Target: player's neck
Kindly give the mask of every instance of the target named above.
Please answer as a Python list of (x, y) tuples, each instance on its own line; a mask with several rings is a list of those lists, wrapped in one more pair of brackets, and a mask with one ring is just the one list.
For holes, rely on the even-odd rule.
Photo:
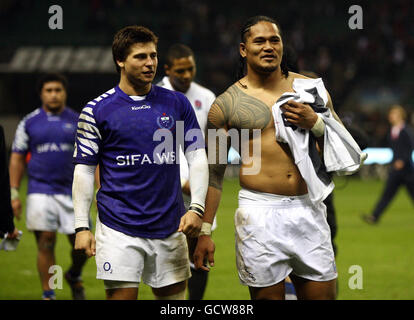
[(252, 89), (272, 89), (276, 87), (280, 83), (285, 79), (282, 73), (280, 68), (279, 68), (273, 72), (269, 73), (260, 73), (253, 70), (249, 68), (246, 76), (244, 80), (245, 80), (247, 86)]
[(147, 94), (150, 92), (152, 84), (148, 83), (144, 85), (140, 85), (131, 83), (126, 77), (121, 77), (119, 84), (119, 88), (126, 94), (130, 96), (142, 96)]

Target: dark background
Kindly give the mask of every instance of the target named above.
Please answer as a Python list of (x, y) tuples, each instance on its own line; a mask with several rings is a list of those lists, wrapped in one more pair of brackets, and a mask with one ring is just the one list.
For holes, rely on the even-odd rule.
[[(159, 63), (156, 82), (163, 76), (164, 54), (169, 45), (178, 42), (186, 43), (194, 50), (197, 63), (197, 81), (218, 95), (235, 81), (241, 28), (247, 18), (260, 14), (275, 18), (281, 26), (284, 44), (293, 47), (296, 52), (300, 69), (314, 72), (323, 78), (325, 85), (332, 97), (336, 111), (344, 121), (363, 129), (370, 137), (370, 147), (382, 146), (384, 136), (387, 130), (386, 111), (392, 103), (402, 104), (409, 111), (410, 117), (414, 108), (414, 61), (414, 44), (413, 1), (406, 0), (384, 1), (283, 1), (214, 1), (182, 0), (160, 1), (122, 0), (108, 1), (102, 0), (68, 1), (0, 0), (0, 122), (9, 130), (8, 141), (13, 138), (16, 121), (40, 105), (36, 90), (36, 80), (43, 71), (41, 65), (43, 57), (35, 54), (40, 50), (43, 54), (51, 48), (64, 47), (76, 51), (80, 48), (97, 47), (101, 50), (110, 50), (114, 33), (124, 26), (134, 24), (147, 26), (159, 36)], [(89, 101), (116, 85), (119, 79), (113, 64), (108, 64), (108, 55), (104, 70), (97, 68), (104, 59), (102, 55), (83, 58), (87, 66), (88, 61), (96, 66), (79, 70), (71, 70), (72, 55), (65, 66), (60, 69), (69, 79), (68, 105), (78, 111)], [(48, 23), (52, 14), (48, 13), (49, 7), (56, 4), (63, 8), (63, 30), (50, 30)], [(355, 4), (363, 8), (363, 30), (351, 30), (347, 24), (352, 15), (348, 11), (349, 7)], [(33, 62), (32, 68), (13, 69), (11, 62), (20, 48), (25, 48), (29, 54), (26, 61)]]

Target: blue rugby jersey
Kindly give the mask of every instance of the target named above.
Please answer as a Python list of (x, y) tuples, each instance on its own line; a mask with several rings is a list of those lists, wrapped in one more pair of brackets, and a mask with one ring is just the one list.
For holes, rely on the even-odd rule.
[(72, 195), (72, 189), (73, 174), (74, 166), (72, 162), (76, 132), (76, 128), (79, 114), (66, 106), (60, 114), (54, 114), (47, 112), (42, 108), (38, 108), (24, 117), (20, 122), (17, 129), (11, 151), (23, 154), (30, 152), (31, 156), (27, 165), (28, 181), (28, 193), (59, 194)]
[[(180, 219), (185, 212), (181, 190), (179, 167), (175, 160), (177, 147), (176, 134), (183, 125), (184, 134), (193, 132), (195, 128), (199, 134), (198, 141), (204, 149), (204, 141), (192, 106), (183, 94), (152, 85), (150, 92), (140, 100), (135, 100), (126, 94), (117, 86), (87, 104), (82, 111), (79, 120), (74, 155), (74, 163), (78, 164), (95, 165), (99, 164), (101, 187), (97, 195), (97, 202), (100, 221), (108, 227), (132, 236), (148, 238), (166, 238), (178, 229)], [(192, 146), (196, 139), (184, 142), (184, 147)], [(165, 138), (153, 139), (160, 133), (166, 134)], [(166, 144), (170, 139), (172, 144)]]

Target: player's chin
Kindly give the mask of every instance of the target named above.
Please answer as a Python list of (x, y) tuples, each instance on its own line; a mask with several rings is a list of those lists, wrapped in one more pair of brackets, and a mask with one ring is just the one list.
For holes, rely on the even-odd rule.
[(144, 86), (150, 83), (152, 83), (152, 82), (154, 78), (154, 76), (151, 77), (147, 76), (143, 76), (139, 77), (134, 81), (136, 84), (141, 86), (144, 85)]
[(141, 75), (141, 79), (144, 81), (148, 82), (152, 82), (155, 76), (155, 72), (151, 71), (153, 72), (143, 72)]
[(265, 74), (271, 73), (277, 70), (279, 66), (280, 65), (276, 64), (272, 63), (273, 64), (265, 64), (261, 65), (258, 67), (258, 71)]
[(57, 111), (62, 107), (62, 103), (58, 102), (60, 103), (50, 103), (46, 104), (47, 109), (52, 112)]
[(187, 92), (190, 86), (190, 83), (183, 83), (177, 86), (179, 90), (179, 91), (183, 92)]

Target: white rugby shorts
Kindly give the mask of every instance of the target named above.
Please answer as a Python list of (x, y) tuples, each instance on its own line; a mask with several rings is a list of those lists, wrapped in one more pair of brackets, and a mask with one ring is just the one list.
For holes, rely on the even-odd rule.
[(26, 203), (26, 221), (27, 229), (31, 231), (48, 231), (55, 232), (57, 231), (64, 234), (74, 234), (75, 232), (74, 225), (75, 227), (75, 221), (73, 203), (70, 195), (58, 194), (53, 195), (36, 193), (27, 194)]
[(326, 219), (326, 207), (322, 202), (317, 206), (313, 206), (307, 194), (300, 196), (282, 196), (243, 189), (239, 192), (239, 207), (235, 212), (236, 246), (236, 261), (240, 282), (244, 285), (255, 287), (267, 287), (280, 282), (292, 273), (302, 278), (314, 281), (328, 281), (337, 278), (335, 259), (331, 241), (330, 229)]
[[(121, 284), (126, 282), (128, 287), (137, 286), (142, 281), (153, 288), (160, 288), (183, 281), (191, 277), (187, 243), (185, 235), (180, 232), (176, 232), (164, 239), (153, 239), (136, 237), (130, 236), (109, 227), (100, 222), (97, 216), (95, 240), (96, 238), (96, 250), (97, 278), (105, 281), (112, 288), (126, 287)], [(113, 285), (114, 281), (117, 285)]]

